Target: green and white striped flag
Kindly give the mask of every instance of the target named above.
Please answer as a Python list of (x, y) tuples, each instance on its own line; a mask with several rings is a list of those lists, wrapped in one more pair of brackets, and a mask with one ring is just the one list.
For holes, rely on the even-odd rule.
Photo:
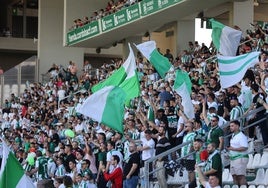
[(239, 45), (242, 34), (242, 32), (240, 31), (224, 25), (222, 23), (218, 22), (213, 19), (208, 20), (211, 22), (212, 26), (212, 40), (218, 52), (224, 56), (235, 56)]
[(156, 47), (156, 42), (154, 41), (148, 41), (135, 46), (137, 47), (137, 49), (141, 52), (146, 59), (150, 61), (150, 62), (154, 67), (161, 77), (161, 78), (165, 78), (166, 73), (170, 70), (171, 66), (171, 64), (168, 59), (159, 53)]
[(192, 84), (188, 74), (187, 73), (187, 72), (181, 70), (177, 70), (176, 73), (176, 77), (174, 85), (174, 90), (181, 96), (182, 100), (182, 102), (183, 110), (185, 114), (189, 119), (193, 119), (195, 117), (193, 104), (192, 103), (191, 98), (190, 96), (192, 91), (191, 90)]
[(2, 142), (2, 154), (3, 154), (1, 167), (0, 172), (0, 188), (35, 188), (35, 187), (32, 181), (29, 177), (25, 175), (24, 171), (21, 165), (17, 159), (4, 142)]
[(134, 53), (129, 43), (129, 48), (130, 52), (128, 57), (127, 59), (121, 67), (108, 78), (102, 82), (92, 87), (92, 92), (94, 93), (98, 91), (106, 86), (118, 86), (124, 90), (126, 94), (126, 105), (129, 105), (129, 101), (134, 98), (140, 95), (140, 84), (138, 78), (138, 76), (136, 70), (136, 62)]
[(109, 127), (123, 134), (123, 123), (124, 109), (124, 105), (126, 97), (126, 95), (125, 91), (121, 88), (117, 86), (105, 86), (105, 87), (94, 93), (86, 99), (84, 103), (82, 104), (78, 110), (78, 112), (86, 116), (90, 117), (99, 122), (104, 124)]
[(218, 62), (220, 79), (220, 83), (222, 88), (227, 88), (232, 86), (236, 84), (242, 80), (248, 68), (253, 66), (259, 61), (258, 57), (259, 57), (260, 52), (253, 52), (249, 53), (234, 57), (218, 55)]

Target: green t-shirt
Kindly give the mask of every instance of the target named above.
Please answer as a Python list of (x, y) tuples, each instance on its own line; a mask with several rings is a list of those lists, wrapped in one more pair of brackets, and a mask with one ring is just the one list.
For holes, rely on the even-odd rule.
[(218, 126), (215, 127), (211, 128), (210, 128), (207, 138), (207, 144), (211, 143), (215, 143), (216, 144), (216, 148), (218, 148), (220, 143), (220, 142), (219, 138), (222, 137), (223, 137), (224, 133), (222, 129)]
[(218, 151), (216, 150), (211, 154), (210, 154), (208, 158), (205, 167), (204, 165), (204, 170), (205, 172), (210, 170), (213, 169), (217, 171), (216, 173), (220, 180), (220, 185), (222, 181), (222, 162), (221, 157)]
[(98, 161), (99, 163), (101, 160), (106, 167), (106, 163), (107, 159), (106, 161), (107, 152), (99, 152), (98, 155)]
[(47, 179), (48, 177), (48, 169), (47, 167), (48, 163), (48, 159), (43, 156), (39, 157), (38, 156), (36, 163), (36, 168), (38, 168), (37, 176), (38, 180), (40, 180)]

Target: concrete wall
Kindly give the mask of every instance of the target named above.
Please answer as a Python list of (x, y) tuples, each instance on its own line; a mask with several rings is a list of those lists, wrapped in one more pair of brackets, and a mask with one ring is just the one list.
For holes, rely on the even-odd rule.
[(254, 21), (263, 21), (267, 22), (268, 21), (267, 12), (268, 8), (268, 4), (262, 4), (258, 6), (254, 6)]
[(192, 20), (182, 21), (178, 21), (177, 24), (177, 51), (180, 52), (185, 49), (187, 49), (189, 48), (188, 43), (189, 41), (193, 41), (194, 43), (195, 37), (195, 21), (194, 19)]
[(11, 50), (29, 51), (37, 51), (37, 44), (36, 42), (35, 44), (33, 39), (21, 38), (4, 37), (0, 37), (0, 49)]
[(59, 64), (67, 66), (69, 61), (73, 61), (77, 64), (79, 69), (81, 69), (83, 64), (84, 58), (84, 48), (71, 48), (63, 47), (63, 31), (64, 9), (64, 0), (39, 0), (39, 26), (38, 31), (39, 29), (38, 40), (38, 48), (39, 70), (39, 80), (42, 79), (40, 75), (46, 72), (50, 68), (53, 63)]
[[(175, 59), (176, 55), (176, 52), (177, 54), (175, 42), (176, 42), (176, 34), (174, 28), (171, 28), (171, 29), (163, 31), (164, 32), (153, 32), (151, 38), (151, 40), (155, 40), (157, 45), (157, 48), (160, 48), (161, 53), (164, 54), (166, 53), (166, 49), (170, 49), (171, 53)], [(173, 30), (174, 31), (174, 35), (172, 36), (166, 37), (166, 31), (167, 31), (171, 30), (169, 31)]]
[(254, 19), (254, 9), (253, 0), (246, 0), (248, 1), (240, 2), (234, 2), (233, 5), (233, 9), (231, 12), (230, 22), (233, 22), (229, 25), (236, 25), (240, 27), (244, 34), (246, 34), (246, 30), (250, 27), (249, 23), (253, 23)]

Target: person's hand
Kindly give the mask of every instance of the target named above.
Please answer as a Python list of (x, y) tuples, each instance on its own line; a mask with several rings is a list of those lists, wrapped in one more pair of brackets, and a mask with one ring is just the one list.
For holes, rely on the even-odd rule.
[(235, 151), (235, 149), (231, 146), (225, 148), (230, 151)]
[(127, 174), (126, 179), (130, 179), (130, 175), (128, 175)]

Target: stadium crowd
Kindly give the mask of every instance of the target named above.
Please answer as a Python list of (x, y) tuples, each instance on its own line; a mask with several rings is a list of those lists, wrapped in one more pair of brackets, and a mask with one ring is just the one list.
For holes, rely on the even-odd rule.
[(101, 18), (114, 13), (120, 10), (125, 7), (127, 7), (136, 3), (137, 2), (141, 1), (142, 0), (137, 1), (139, 0), (109, 0), (106, 7), (101, 9), (97, 11), (94, 11), (90, 17), (89, 19), (86, 15), (83, 19), (79, 18), (75, 20), (74, 20), (72, 28), (70, 28), (70, 30), (74, 30), (75, 29), (83, 26), (99, 19), (101, 19)]
[[(119, 188), (137, 187), (139, 183), (142, 188), (144, 182), (140, 175), (140, 170), (144, 165), (145, 161), (184, 142), (191, 141), (191, 144), (184, 146), (178, 151), (169, 156), (158, 159), (155, 164), (150, 165), (150, 170), (158, 167), (162, 167), (171, 159), (175, 160), (180, 157), (184, 157), (182, 165), (187, 170), (189, 177), (189, 187), (197, 187), (195, 168), (202, 184), (206, 186), (206, 177), (209, 177), (209, 187), (221, 186), (223, 165), (221, 155), (222, 150), (228, 150), (230, 155), (230, 170), (233, 176), (235, 184), (242, 185), (247, 184), (245, 177), (247, 160), (248, 140), (262, 138), (264, 146), (268, 145), (268, 133), (266, 123), (261, 123), (242, 132), (241, 128), (266, 116), (266, 109), (246, 118), (236, 119), (256, 108), (266, 105), (266, 100), (268, 88), (267, 70), (268, 66), (268, 45), (267, 34), (259, 27), (255, 25), (252, 33), (243, 39), (237, 53), (241, 54), (252, 51), (261, 51), (260, 62), (247, 72), (241, 82), (227, 89), (221, 89), (219, 81), (218, 68), (215, 56), (216, 51), (212, 44), (210, 47), (193, 42), (189, 42), (189, 47), (174, 57), (168, 49), (162, 54), (168, 58), (174, 67), (188, 72), (192, 82), (192, 90), (191, 97), (195, 112), (195, 119), (189, 119), (184, 113), (181, 98), (173, 89), (175, 76), (173, 72), (169, 72), (165, 79), (161, 79), (151, 64), (144, 59), (141, 54), (137, 53), (136, 61), (140, 81), (141, 93), (140, 97), (132, 101), (132, 108), (126, 108), (124, 122), (124, 134), (119, 133), (104, 125), (76, 112), (76, 106), (83, 103), (91, 93), (90, 88), (95, 84), (103, 80), (109, 76), (122, 65), (123, 60), (119, 60), (112, 64), (105, 64), (92, 74), (92, 67), (89, 61), (85, 61), (81, 75), (77, 75), (79, 69), (75, 63), (70, 61), (68, 67), (61, 67), (54, 64), (48, 72), (50, 79), (48, 83), (31, 83), (20, 96), (12, 95), (7, 99), (2, 107), (1, 124), (1, 136), (12, 150), (23, 167), (27, 175), (40, 187), (67, 187), (88, 188), (95, 187), (102, 188), (106, 187)], [(150, 181), (156, 177), (161, 188), (167, 187), (166, 175), (167, 171), (164, 167), (156, 172), (156, 176), (150, 174)], [(232, 133), (230, 141), (224, 139), (224, 135)], [(230, 127), (224, 127), (225, 122), (230, 122)], [(195, 150), (195, 155), (186, 155)]]

